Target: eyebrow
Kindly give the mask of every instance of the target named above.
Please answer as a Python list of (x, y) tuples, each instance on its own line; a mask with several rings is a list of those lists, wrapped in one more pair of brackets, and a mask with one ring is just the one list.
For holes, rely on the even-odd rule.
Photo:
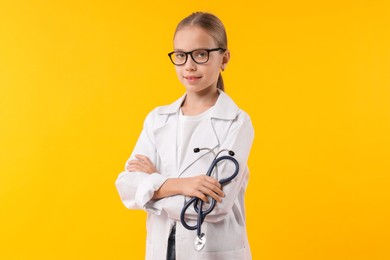
[[(201, 48), (197, 48), (190, 51), (189, 52), (197, 50), (206, 50), (211, 49), (213, 48), (203, 47)], [(174, 51), (187, 52), (185, 50), (181, 49), (174, 49)]]

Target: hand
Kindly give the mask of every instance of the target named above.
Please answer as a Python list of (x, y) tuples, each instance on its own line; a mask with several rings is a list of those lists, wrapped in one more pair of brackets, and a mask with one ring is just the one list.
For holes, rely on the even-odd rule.
[(152, 173), (156, 173), (158, 172), (155, 166), (150, 160), (147, 156), (141, 155), (136, 155), (134, 156), (138, 159), (131, 160), (128, 162), (126, 166), (126, 170), (130, 172), (142, 172), (150, 174)]
[(222, 186), (216, 179), (206, 175), (199, 175), (199, 176), (184, 178), (180, 178), (181, 183), (180, 187), (182, 195), (194, 197), (195, 196), (207, 203), (209, 202), (207, 196), (210, 196), (218, 202), (222, 201), (221, 197), (226, 197), (222, 190)]

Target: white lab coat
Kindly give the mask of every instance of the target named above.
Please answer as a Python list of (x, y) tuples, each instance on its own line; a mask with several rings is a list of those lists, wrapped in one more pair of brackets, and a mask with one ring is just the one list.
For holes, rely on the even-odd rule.
[[(176, 260), (204, 259), (211, 260), (240, 260), (251, 259), (251, 254), (247, 238), (244, 203), (244, 196), (248, 180), (248, 172), (247, 161), (254, 137), (254, 133), (251, 121), (248, 115), (238, 107), (226, 93), (221, 91), (211, 115), (211, 119), (206, 121), (193, 133), (188, 145), (191, 149), (185, 155), (182, 164), (178, 166), (177, 159), (176, 135), (179, 110), (185, 95), (170, 105), (159, 107), (150, 112), (144, 123), (144, 127), (129, 160), (135, 159), (135, 154), (142, 154), (149, 157), (156, 166), (159, 173), (148, 174), (141, 172), (121, 172), (116, 181), (116, 186), (122, 201), (128, 209), (144, 209), (148, 212), (147, 223), (146, 260), (166, 260), (167, 243), (171, 228), (176, 223)], [(222, 187), (226, 196), (222, 200), (206, 218), (202, 226), (202, 232), (206, 234), (206, 245), (200, 252), (193, 249), (196, 232), (185, 229), (180, 222), (180, 213), (185, 201), (189, 199), (181, 195), (172, 196), (155, 201), (151, 200), (154, 193), (168, 178), (188, 177), (206, 173), (214, 157), (211, 153), (204, 150), (198, 153), (193, 153), (192, 148), (212, 148), (216, 154), (221, 149), (233, 150), (240, 167), (237, 177)], [(220, 179), (228, 177), (235, 171), (232, 163), (224, 161), (219, 164), (216, 178)], [(191, 205), (186, 214), (189, 224), (193, 225), (196, 221), (196, 213)]]

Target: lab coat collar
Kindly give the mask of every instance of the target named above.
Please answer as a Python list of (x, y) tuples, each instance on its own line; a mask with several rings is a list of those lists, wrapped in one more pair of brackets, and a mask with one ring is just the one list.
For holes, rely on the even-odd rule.
[[(218, 89), (218, 91), (220, 94), (212, 112), (211, 118), (214, 118), (226, 120), (234, 120), (238, 114), (239, 108), (229, 96), (224, 92)], [(172, 114), (178, 114), (181, 106), (186, 96), (186, 92), (184, 95), (170, 105), (164, 106), (159, 107), (157, 111), (159, 114), (163, 114), (167, 115)]]

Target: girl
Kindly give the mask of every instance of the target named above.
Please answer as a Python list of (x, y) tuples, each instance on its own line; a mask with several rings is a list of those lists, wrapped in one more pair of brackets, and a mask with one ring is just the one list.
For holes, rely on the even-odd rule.
[[(203, 259), (222, 260), (237, 259), (242, 260), (251, 258), (245, 222), (244, 196), (248, 180), (247, 162), (254, 135), (253, 128), (249, 116), (239, 108), (225, 92), (221, 73), (225, 68), (230, 58), (224, 26), (216, 16), (208, 13), (196, 12), (185, 18), (178, 24), (174, 36), (174, 51), (168, 54), (174, 65), (179, 79), (186, 89), (186, 93), (171, 105), (158, 107), (150, 112), (145, 121), (143, 130), (123, 172), (117, 178), (116, 187), (125, 206), (130, 209), (143, 209), (148, 213), (147, 220), (146, 259), (155, 260), (176, 259), (180, 260)], [(193, 247), (197, 232), (186, 229), (180, 222), (180, 214), (184, 204), (189, 198), (194, 196), (205, 202), (204, 209), (208, 209), (207, 203), (213, 198), (217, 203), (214, 209), (205, 219), (201, 227), (206, 236), (206, 242), (203, 248), (198, 251)], [(218, 181), (231, 176), (235, 169), (233, 163), (224, 161), (219, 164), (211, 176), (205, 175), (216, 154), (220, 151), (225, 155), (224, 148), (235, 152), (234, 158), (239, 162), (239, 173), (234, 179), (222, 187)], [(191, 206), (186, 212), (185, 217), (189, 225), (196, 224), (197, 214)], [(198, 153), (194, 153), (194, 148), (201, 148)]]

